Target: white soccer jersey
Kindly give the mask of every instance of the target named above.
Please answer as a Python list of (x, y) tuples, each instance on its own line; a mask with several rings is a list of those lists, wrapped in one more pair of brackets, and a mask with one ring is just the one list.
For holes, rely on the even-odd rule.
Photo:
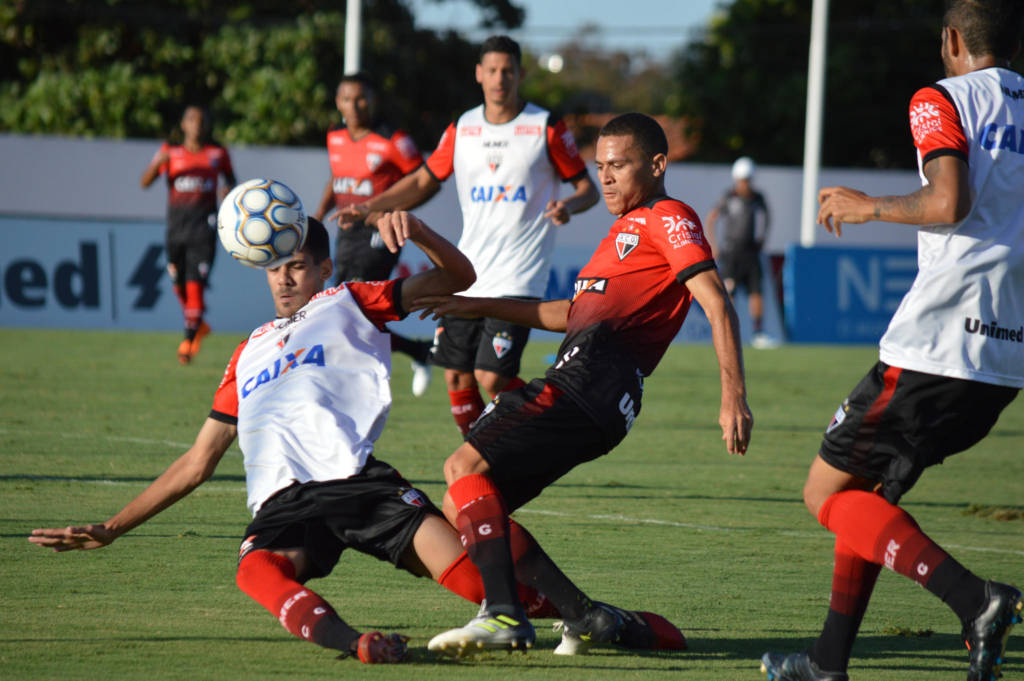
[(900, 305), (880, 343), (880, 359), (890, 365), (928, 373), (1024, 388), (1024, 77), (1002, 68), (990, 68), (943, 80), (918, 92), (911, 101), (910, 120), (924, 181), (923, 165), (938, 155), (951, 154), (967, 160), (972, 209), (960, 223), (921, 227), (918, 231), (918, 275)]
[(496, 125), (486, 121), (483, 105), (464, 113), (445, 133), (426, 165), (436, 180), (443, 181), (454, 172), (463, 219), (463, 231), (457, 247), (470, 259), (477, 273), (476, 283), (464, 294), (475, 296), (544, 296), (556, 234), (551, 221), (543, 216), (548, 202), (558, 197), (559, 182), (573, 180), (587, 173), (571, 134), (561, 121), (551, 122), (548, 111), (528, 103), (517, 117), (507, 123)]
[(381, 432), (390, 407), (390, 335), (381, 330), (384, 323), (400, 318), (393, 300), (399, 289), (394, 282), (350, 283), (320, 293), (291, 317), (261, 325), (236, 349), (215, 396), (211, 418), (237, 423), (239, 443), (244, 455), (249, 508), (255, 514), (267, 497), (294, 482), (322, 481), (347, 478), (361, 471)]

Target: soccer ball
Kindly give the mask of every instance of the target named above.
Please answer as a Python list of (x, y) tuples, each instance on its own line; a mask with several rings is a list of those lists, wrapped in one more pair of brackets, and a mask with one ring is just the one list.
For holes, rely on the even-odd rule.
[(281, 182), (267, 179), (252, 179), (237, 185), (225, 197), (218, 212), (217, 223), (219, 238), (223, 246), (233, 258), (246, 265), (259, 268), (273, 268), (282, 264), (301, 248), (306, 238), (308, 222), (301, 201), (295, 192)]

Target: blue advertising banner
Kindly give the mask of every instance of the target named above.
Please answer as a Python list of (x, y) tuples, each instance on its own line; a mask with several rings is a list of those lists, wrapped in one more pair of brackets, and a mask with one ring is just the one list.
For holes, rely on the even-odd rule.
[(915, 249), (809, 248), (793, 245), (787, 250), (784, 269), (784, 298), (785, 322), (789, 340), (793, 342), (824, 343), (874, 344), (878, 342), (905, 293), (910, 289), (917, 272), (917, 257)]

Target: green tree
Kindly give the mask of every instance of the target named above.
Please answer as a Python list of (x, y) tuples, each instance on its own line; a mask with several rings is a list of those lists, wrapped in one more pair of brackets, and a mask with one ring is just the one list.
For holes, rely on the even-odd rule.
[[(808, 50), (812, 0), (736, 0), (719, 10), (704, 35), (679, 52), (674, 61), (676, 88), (672, 113), (692, 116), (700, 139), (699, 160), (728, 161), (746, 153), (764, 163), (795, 164), (802, 163)], [(939, 36), (944, 3), (934, 0), (858, 0), (858, 2), (830, 2), (822, 160), (825, 165), (871, 167), (914, 167), (914, 154), (907, 122), (907, 103), (917, 89), (943, 77)]]
[[(186, 103), (206, 105), (213, 113), (215, 136), (227, 143), (320, 144), (327, 126), (337, 119), (332, 95), (343, 66), (344, 4), (333, 0), (252, 0), (242, 3), (221, 3), (209, 0), (0, 0), (0, 131), (118, 137), (161, 137), (174, 128)], [(457, 34), (418, 30), (404, 0), (368, 0), (364, 1), (363, 66), (381, 81), (381, 90), (394, 116), (423, 146), (430, 147), (454, 114), (479, 100), (479, 90), (471, 75), (477, 48)], [(482, 10), (483, 25), (515, 27), (522, 22), (524, 12), (509, 0), (473, 0)]]

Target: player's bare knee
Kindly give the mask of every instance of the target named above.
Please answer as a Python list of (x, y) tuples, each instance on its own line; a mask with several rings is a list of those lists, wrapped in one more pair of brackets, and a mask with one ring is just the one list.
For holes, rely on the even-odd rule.
[(468, 475), (485, 473), (489, 471), (489, 466), (476, 449), (470, 443), (465, 443), (449, 456), (444, 465), (444, 472), (446, 481), (449, 485), (459, 479)]

